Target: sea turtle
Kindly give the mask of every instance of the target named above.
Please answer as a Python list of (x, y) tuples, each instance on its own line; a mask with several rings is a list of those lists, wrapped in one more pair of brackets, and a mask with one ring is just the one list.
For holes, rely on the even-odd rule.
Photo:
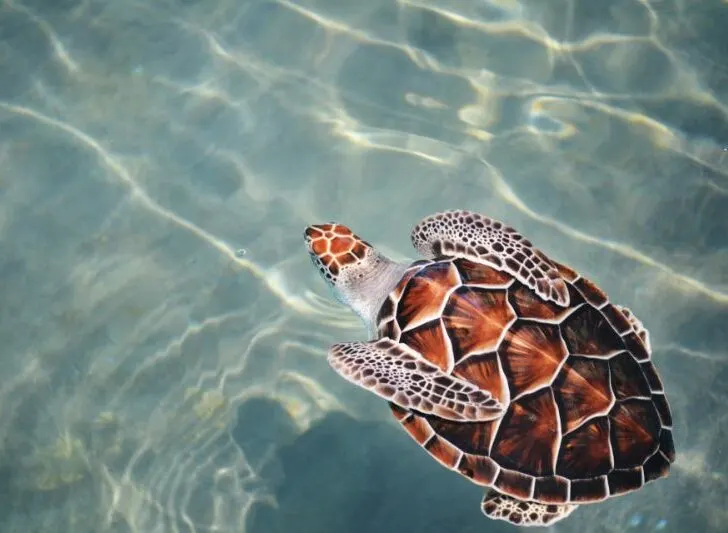
[(649, 332), (627, 308), (610, 303), (605, 293), (589, 280), (545, 255), (511, 227), (480, 214), (459, 210), (434, 214), (421, 220), (411, 232), (412, 244), (424, 258), (405, 265), (389, 260), (345, 226), (334, 223), (308, 226), (304, 238), (314, 264), (342, 302), (348, 304), (370, 328), (372, 341), (334, 344), (328, 351), (328, 362), (341, 376), (387, 400), (395, 418), (426, 451), (442, 464), (488, 489), (480, 507), (485, 515), (523, 526), (544, 526), (567, 517), (578, 505), (597, 502), (641, 488), (645, 483), (667, 476), (675, 458), (671, 415), (661, 380), (650, 358)]

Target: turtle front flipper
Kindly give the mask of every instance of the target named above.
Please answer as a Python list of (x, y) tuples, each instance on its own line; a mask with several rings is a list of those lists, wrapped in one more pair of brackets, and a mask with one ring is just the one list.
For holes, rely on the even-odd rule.
[(423, 414), (431, 414), (448, 420), (464, 422), (487, 421), (501, 417), (505, 408), (487, 392), (470, 383), (444, 372), (438, 367), (422, 358), (411, 348), (387, 338), (370, 342), (354, 342), (335, 344), (328, 351), (328, 362), (345, 379), (405, 409), (412, 409)]
[(536, 292), (542, 298), (553, 301), (563, 306), (568, 306), (570, 300), (566, 282), (553, 262), (514, 229), (498, 221), (480, 214), (459, 210), (455, 210), (435, 214), (422, 219), (411, 232), (411, 239), (414, 246), (423, 257), (432, 258), (443, 255), (467, 258), (494, 266), (507, 272)]
[(573, 504), (547, 504), (530, 501), (521, 501), (491, 489), (485, 496), (481, 504), (481, 510), (488, 518), (503, 520), (521, 526), (549, 526), (560, 520), (569, 516), (578, 506)]

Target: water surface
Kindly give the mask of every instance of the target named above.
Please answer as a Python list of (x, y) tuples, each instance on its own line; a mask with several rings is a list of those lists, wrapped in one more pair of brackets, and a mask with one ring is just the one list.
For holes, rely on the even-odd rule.
[(553, 529), (561, 531), (724, 531), (728, 501), (726, 453), (728, 385), (728, 81), (728, 4), (722, 1), (465, 0), (79, 1), (3, 0), (0, 11), (0, 531), (124, 533), (244, 531), (248, 533), (370, 531), (462, 532), (514, 530), (480, 515), (481, 490), (428, 458), (394, 422), (382, 402), (338, 378), (324, 360), (331, 342), (366, 338), (366, 331), (349, 312), (334, 302), (306, 256), (301, 237), (306, 224), (338, 219), (395, 258), (415, 258), (408, 231), (423, 216), (446, 208), (474, 209), (512, 224), (546, 252), (598, 282), (614, 301), (630, 307), (651, 331), (654, 354), (672, 405), (678, 458), (670, 476), (634, 494), (580, 509)]

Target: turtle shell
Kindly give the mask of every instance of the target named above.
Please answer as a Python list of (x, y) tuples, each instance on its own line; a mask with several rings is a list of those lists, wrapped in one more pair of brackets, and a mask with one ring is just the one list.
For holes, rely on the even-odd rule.
[(443, 258), (414, 262), (381, 307), (377, 322), (379, 335), (404, 343), (446, 372), (482, 387), (508, 408), (502, 418), (489, 422), (456, 422), (403, 409), (390, 403), (394, 415), (413, 438), (441, 463), (478, 483), (519, 499), (550, 503), (591, 503), (638, 489), (645, 483), (666, 476), (675, 457), (671, 415), (660, 378), (652, 362), (641, 328), (633, 326), (628, 310), (613, 306), (599, 288), (564, 265), (556, 265), (568, 283), (571, 304), (566, 308), (544, 300), (507, 273), (463, 258)]

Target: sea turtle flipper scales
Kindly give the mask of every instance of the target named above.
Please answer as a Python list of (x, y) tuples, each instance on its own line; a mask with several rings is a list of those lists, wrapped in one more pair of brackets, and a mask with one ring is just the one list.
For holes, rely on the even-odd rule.
[(328, 351), (328, 362), (345, 379), (405, 409), (411, 409), (424, 414), (431, 414), (449, 420), (464, 422), (487, 421), (499, 418), (504, 413), (504, 407), (487, 392), (470, 383), (444, 372), (437, 366), (423, 359), (411, 348), (387, 338), (370, 342), (354, 342), (335, 344)]
[(651, 353), (651, 347), (649, 333), (640, 320), (632, 313), (630, 309), (624, 306), (616, 305), (614, 306), (625, 316), (632, 326), (633, 330), (640, 338), (643, 342), (648, 353)]
[(491, 489), (485, 496), (481, 504), (481, 510), (488, 517), (510, 522), (519, 526), (548, 526), (570, 515), (578, 506), (573, 504), (548, 504), (531, 501), (521, 501)]
[(420, 254), (427, 258), (433, 258), (444, 255), (462, 257), (489, 264), (507, 272), (536, 292), (541, 297), (563, 306), (569, 306), (569, 294), (566, 283), (559, 271), (552, 261), (515, 230), (498, 221), (477, 213), (460, 210), (455, 210), (434, 214), (424, 218), (415, 226), (411, 233), (411, 241)]

